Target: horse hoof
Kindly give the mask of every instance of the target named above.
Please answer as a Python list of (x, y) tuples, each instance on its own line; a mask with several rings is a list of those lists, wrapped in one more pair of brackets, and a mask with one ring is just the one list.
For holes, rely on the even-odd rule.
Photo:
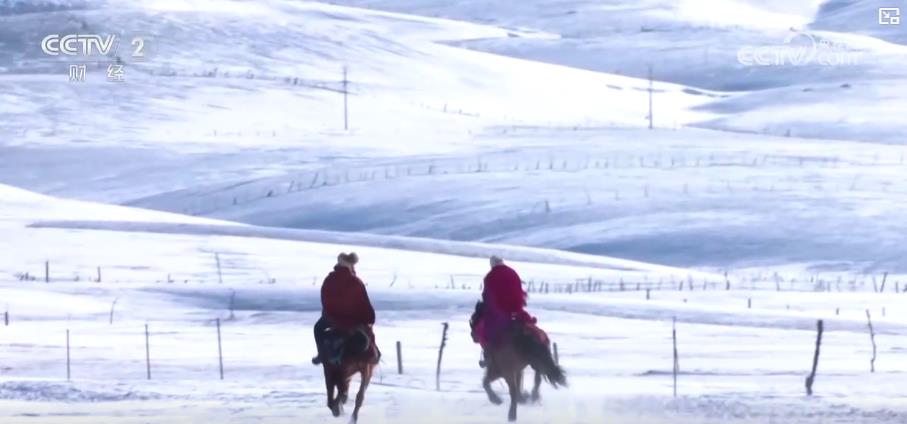
[(489, 400), (492, 404), (497, 405), (501, 405), (503, 402), (501, 398), (497, 396), (489, 396)]
[(519, 403), (523, 404), (527, 403), (530, 399), (530, 394), (527, 392), (523, 392), (520, 394)]
[(540, 401), (540, 395), (536, 393), (531, 395), (530, 400), (533, 404), (539, 403)]
[(331, 408), (332, 413), (334, 417), (338, 417), (341, 415), (342, 411), (342, 409), (337, 405), (336, 405)]

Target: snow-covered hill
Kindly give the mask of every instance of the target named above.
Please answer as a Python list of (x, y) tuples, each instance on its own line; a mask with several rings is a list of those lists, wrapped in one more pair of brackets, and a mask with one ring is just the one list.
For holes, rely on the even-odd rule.
[(725, 269), (798, 265), (805, 270), (861, 273), (905, 272), (907, 265), (898, 253), (904, 229), (898, 217), (907, 201), (902, 175), (907, 164), (902, 146), (745, 135), (729, 136), (712, 132), (507, 129), (507, 145), (544, 143), (535, 147), (513, 148), (477, 155), (451, 155), (323, 168), (284, 176), (202, 186), (130, 201), (130, 205), (269, 226), (425, 237), (450, 240), (497, 242), (563, 249), (680, 266)]
[[(475, 39), (506, 43), (575, 43), (619, 49), (636, 48), (638, 54), (591, 55), (626, 64), (643, 56), (682, 53), (685, 36), (730, 52), (760, 40), (790, 35), (787, 24), (803, 26), (832, 12), (803, 4), (742, 2), (709, 9), (702, 2), (656, 3), (630, 8), (619, 2), (557, 4), (575, 11), (547, 20), (531, 2), (510, 10), (497, 3), (394, 3), (408, 12), (458, 17), (477, 23), (304, 2), (157, 2), (85, 2), (68, 11), (4, 15), (0, 49), (11, 54), (0, 78), (5, 105), (0, 181), (46, 193), (228, 219), (259, 225), (518, 244), (565, 249), (659, 263), (720, 269), (797, 264), (805, 268), (879, 272), (904, 270), (903, 258), (895, 255), (902, 230), (896, 217), (903, 202), (901, 127), (899, 46), (866, 35), (824, 31), (823, 38), (857, 47), (864, 53), (889, 52), (893, 55), (841, 80), (845, 68), (782, 66), (741, 68), (725, 60), (704, 59), (720, 75), (751, 86), (755, 90), (731, 95), (665, 83), (654, 86), (655, 131), (645, 130), (648, 83), (638, 79), (502, 57), (451, 46)], [(83, 85), (66, 82), (62, 62), (42, 60), (34, 44), (42, 32), (82, 28), (148, 34), (149, 61), (128, 64), (127, 83), (89, 82)], [(342, 65), (350, 66), (349, 131), (342, 131), (343, 96), (338, 93)], [(727, 25), (713, 25), (720, 15), (773, 16)], [(681, 71), (700, 69), (698, 60), (668, 60)], [(844, 143), (822, 137), (867, 139), (892, 145)], [(590, 57), (554, 44), (570, 60)], [(721, 131), (690, 130), (687, 125), (725, 129)], [(628, 30), (649, 23), (659, 30)], [(492, 21), (477, 19), (486, 8)], [(655, 78), (669, 79), (658, 66)]]
[[(308, 2), (274, 1), (258, 2), (201, 1), (197, 2), (133, 1), (100, 2), (91, 7), (63, 12), (2, 15), (0, 54), (0, 88), (6, 106), (0, 110), (5, 145), (42, 144), (126, 146), (166, 146), (171, 149), (216, 150), (256, 147), (318, 149), (318, 155), (406, 154), (481, 147), (469, 134), (490, 125), (542, 122), (570, 125), (644, 126), (647, 120), (646, 83), (640, 80), (508, 58), (444, 46), (441, 41), (508, 37), (508, 30), (453, 21), (353, 9)], [(126, 65), (125, 83), (115, 84), (105, 81), (105, 64), (90, 67), (86, 84), (69, 84), (65, 60), (48, 60), (38, 47), (44, 34), (89, 31), (121, 34), (124, 42), (134, 36), (147, 37), (147, 58), (142, 61), (121, 53)], [(691, 122), (711, 115), (690, 110), (709, 98), (686, 93), (682, 86), (658, 83), (661, 125)], [(349, 133), (343, 131), (342, 67), (349, 68)]]
[[(514, 5), (506, 1), (439, 2), (432, 0), (341, 0), (336, 3), (444, 17), (538, 31), (557, 35), (543, 38), (492, 38), (461, 43), (465, 47), (522, 58), (644, 78), (651, 65), (656, 79), (702, 88), (743, 92), (741, 96), (734, 96), (702, 109), (724, 116), (700, 123), (702, 127), (780, 135), (789, 131), (802, 136), (903, 144), (904, 124), (892, 117), (904, 115), (904, 94), (907, 54), (904, 25), (878, 25), (879, 7), (907, 7), (904, 1), (866, 0), (788, 1), (726, 0), (643, 1), (533, 0)], [(752, 54), (757, 51), (766, 59), (753, 66)]]
[[(318, 284), (341, 251), (357, 250), (362, 260), (358, 268), (378, 312), (377, 338), (385, 357), (366, 399), (362, 422), (493, 423), (505, 417), (480, 391), (478, 353), (466, 326), (492, 253), (503, 255), (525, 279), (530, 311), (554, 340), (571, 384), (567, 391), (543, 390), (543, 405), (521, 407), (520, 420), (531, 424), (613, 422), (850, 424), (907, 422), (907, 400), (902, 392), (907, 316), (899, 306), (907, 288), (903, 241), (906, 198), (903, 102), (905, 50), (901, 28), (874, 26), (877, 1), (535, 0), (519, 1), (349, 0), (340, 5), (288, 0), (0, 0), (0, 307), (0, 422), (316, 422), (327, 418), (320, 370), (307, 362), (313, 350), (308, 326), (319, 317)], [(125, 82), (105, 82), (106, 63), (89, 63), (86, 83), (67, 82), (69, 60), (47, 58), (38, 47), (45, 34), (78, 32), (144, 37), (149, 58), (135, 61), (124, 52)], [(792, 52), (785, 60), (845, 58), (847, 63), (770, 66), (743, 66), (740, 52)], [(817, 319), (825, 329), (814, 397), (803, 397), (803, 378), (812, 362)], [(442, 321), (450, 325), (438, 392), (434, 379)], [(676, 397), (672, 396), (672, 333), (676, 327), (680, 362)], [(397, 374), (395, 342), (401, 342), (404, 373)], [(223, 353), (225, 378), (219, 379), (218, 351)], [(651, 93), (654, 129), (647, 129)]]

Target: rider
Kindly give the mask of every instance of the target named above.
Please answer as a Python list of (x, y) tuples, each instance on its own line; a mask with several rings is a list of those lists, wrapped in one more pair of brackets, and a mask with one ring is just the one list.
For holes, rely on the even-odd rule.
[(369, 298), (364, 284), (356, 275), (355, 266), (358, 262), (358, 256), (355, 252), (347, 254), (341, 252), (338, 256), (338, 261), (333, 270), (325, 279), (321, 289), (322, 316), (315, 325), (314, 332), (318, 355), (312, 359), (313, 364), (319, 364), (327, 359), (325, 349), (325, 335), (328, 328), (348, 333), (358, 330), (364, 331), (369, 340), (369, 357), (376, 364), (380, 357), (372, 328), (375, 322), (375, 312)]
[(473, 339), (479, 343), (483, 350), (497, 342), (501, 335), (513, 321), (532, 324), (536, 324), (536, 319), (525, 311), (527, 295), (522, 286), (522, 281), (517, 272), (504, 263), (503, 259), (497, 256), (490, 256), (491, 269), (484, 279), (481, 314), (474, 330)]

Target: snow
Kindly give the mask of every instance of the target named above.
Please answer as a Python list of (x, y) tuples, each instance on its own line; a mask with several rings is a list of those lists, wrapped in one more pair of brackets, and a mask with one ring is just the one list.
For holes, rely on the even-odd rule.
[[(877, 26), (877, 1), (528, 0), (524, 1), (348, 0), (334, 2), (188, 0), (50, 1), (0, 5), (0, 305), (11, 321), (0, 326), (0, 419), (4, 422), (310, 422), (327, 419), (321, 370), (308, 364), (314, 351), (309, 328), (319, 313), (318, 285), (340, 251), (356, 250), (363, 260), (358, 268), (378, 311), (377, 337), (385, 356), (366, 398), (362, 422), (502, 423), (506, 409), (490, 405), (480, 387), (479, 351), (466, 327), (492, 253), (501, 255), (520, 272), (530, 293), (530, 310), (556, 343), (571, 386), (562, 390), (542, 389), (543, 404), (519, 408), (521, 423), (902, 423), (907, 421), (907, 398), (903, 393), (907, 324), (902, 298), (907, 287), (903, 242), (905, 41), (902, 27)], [(127, 57), (126, 82), (107, 83), (103, 64), (90, 66), (87, 83), (67, 83), (67, 61), (45, 59), (36, 45), (45, 33), (86, 31), (145, 37), (149, 57), (144, 62)], [(811, 63), (747, 67), (739, 62), (741, 50), (799, 52), (804, 41)], [(814, 396), (803, 396), (819, 318), (826, 324)], [(451, 324), (439, 390), (434, 378), (441, 322)], [(676, 318), (679, 357), (678, 397), (672, 397), (672, 327)], [(225, 378), (218, 377), (216, 320), (221, 324)], [(404, 374), (396, 373), (395, 341), (403, 343)], [(146, 377), (145, 325), (150, 331), (151, 380)], [(648, 129), (650, 64), (655, 129)], [(343, 97), (342, 68), (347, 67), (349, 96)], [(876, 347), (871, 345), (866, 314), (872, 318)]]
[[(346, 245), (380, 240), (380, 236), (324, 234), (318, 243), (309, 232), (302, 241), (273, 239), (293, 231), (211, 223), (168, 222), (168, 214), (57, 199), (4, 188), (4, 210), (19, 212), (2, 220), (2, 232), (13, 241), (0, 256), (0, 271), (39, 274), (42, 259), (51, 259), (53, 281), (0, 281), (0, 295), (12, 322), (3, 328), (2, 409), (6, 419), (27, 422), (80, 417), (108, 422), (171, 422), (177, 410), (184, 420), (219, 419), (235, 422), (315, 420), (325, 416), (319, 369), (306, 363), (313, 349), (307, 328), (319, 311), (317, 282), (337, 251), (355, 248), (363, 259), (359, 271), (379, 312), (377, 335), (385, 356), (376, 381), (368, 393), (363, 418), (371, 422), (411, 422), (427, 416), (450, 422), (498, 422), (506, 411), (488, 404), (479, 387), (478, 351), (468, 336), (467, 320), (478, 294), (478, 282), (488, 262), (483, 258), (434, 253), (430, 250), (462, 254), (466, 245), (387, 238), (384, 243), (395, 248)], [(897, 305), (901, 294), (789, 291), (751, 290), (740, 280), (724, 291), (722, 277), (599, 258), (597, 267), (576, 265), (581, 255), (551, 252), (548, 258), (533, 249), (499, 246), (526, 280), (572, 284), (571, 277), (627, 281), (627, 291), (602, 293), (531, 293), (530, 308), (556, 342), (572, 386), (565, 390), (543, 389), (544, 405), (522, 408), (521, 422), (539, 423), (634, 419), (652, 422), (702, 422), (709, 419), (762, 420), (780, 416), (791, 422), (896, 422), (903, 419), (905, 403), (898, 389), (907, 347), (898, 342), (907, 331), (907, 317)], [(809, 364), (815, 320), (826, 319), (825, 343), (815, 399), (802, 398), (802, 377)], [(41, 220), (42, 216), (29, 216), (28, 202), (34, 211), (62, 209), (62, 205), (83, 204), (99, 216), (116, 216), (120, 221)], [(680, 399), (670, 398), (670, 319), (678, 319), (681, 357)], [(450, 339), (444, 356), (441, 392), (434, 392), (432, 377), (441, 321), (451, 322)], [(871, 309), (879, 343), (877, 373), (867, 373), (868, 343), (861, 309)], [(226, 380), (219, 381), (213, 320), (221, 318)], [(146, 382), (144, 324), (149, 324), (153, 379)], [(650, 292), (650, 301), (632, 285), (642, 277), (652, 289), (659, 274), (667, 285)], [(396, 375), (393, 341), (403, 345), (405, 374)], [(65, 332), (70, 333), (70, 382), (64, 382)], [(693, 290), (676, 291), (673, 285), (694, 275)], [(103, 268), (103, 282), (88, 282), (94, 264)], [(214, 252), (222, 263), (222, 277), (216, 278)]]
[[(518, 28), (532, 28), (561, 36), (541, 39), (515, 37), (478, 40), (458, 44), (473, 49), (603, 72), (645, 78), (651, 65), (655, 79), (703, 89), (732, 91), (734, 95), (701, 109), (723, 115), (716, 119), (705, 117), (696, 125), (715, 129), (782, 135), (789, 131), (800, 136), (903, 144), (904, 126), (892, 116), (904, 116), (903, 103), (889, 99), (903, 99), (905, 49), (903, 26), (878, 25), (878, 7), (907, 7), (903, 2), (855, 0), (803, 1), (696, 0), (667, 2), (655, 0), (629, 3), (621, 0), (599, 1), (576, 0), (566, 1), (530, 0), (515, 6), (506, 1), (466, 2), (439, 2), (431, 0), (342, 0), (340, 4), (431, 15)], [(824, 60), (774, 66), (746, 66), (739, 61), (739, 51), (756, 48), (785, 49), (792, 34), (804, 34), (818, 38), (814, 48), (820, 51), (827, 48), (818, 39), (831, 40), (836, 47)], [(827, 105), (843, 103), (848, 107), (829, 111)], [(721, 113), (725, 105), (736, 106), (735, 113)], [(836, 90), (847, 83), (852, 90)], [(846, 110), (847, 119), (843, 119), (840, 110)], [(810, 94), (801, 94), (804, 89), (813, 90)]]

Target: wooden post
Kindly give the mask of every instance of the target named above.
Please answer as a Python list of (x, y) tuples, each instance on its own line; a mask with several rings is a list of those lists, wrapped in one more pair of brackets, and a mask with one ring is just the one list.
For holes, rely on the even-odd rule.
[(224, 378), (224, 372), (223, 361), (222, 348), (221, 327), (219, 318), (216, 319), (217, 338), (218, 346), (219, 368), (220, 379), (223, 380)]
[(118, 297), (114, 299), (114, 301), (112, 303), (109, 316), (109, 324), (112, 325), (114, 320), (114, 314), (115, 306), (118, 300)]
[(49, 283), (49, 261), (45, 261), (45, 282), (48, 283)]
[(647, 288), (646, 291), (646, 300), (650, 300), (651, 297), (650, 296), (651, 289)]
[(806, 384), (807, 395), (811, 396), (813, 392), (812, 388), (814, 381), (816, 373), (819, 358), (820, 354), (820, 350), (824, 326), (822, 320), (818, 320), (817, 325), (817, 336), (814, 355), (812, 369), (810, 375), (806, 379), (805, 386)]
[(869, 309), (865, 310), (868, 323), (868, 328), (869, 328), (872, 347), (872, 355), (870, 363), (871, 367), (871, 371), (873, 374), (875, 370), (874, 365), (876, 359), (877, 353), (877, 349), (875, 341), (875, 336), (873, 327), (871, 319), (871, 315)]
[(102, 281), (102, 277), (101, 268), (99, 265), (97, 268), (97, 277), (96, 282), (100, 283)]
[(401, 342), (397, 341), (396, 343), (397, 363), (398, 374), (403, 374), (402, 348)]
[(343, 68), (343, 82), (342, 80), (343, 88), (343, 102), (344, 112), (343, 110), (344, 116), (344, 131), (348, 130), (348, 81), (347, 74), (348, 70), (346, 65)]
[(553, 345), (553, 350), (554, 358), (556, 365), (559, 365), (559, 359), (558, 346), (556, 342), (554, 342)]
[(6, 311), (4, 313), (4, 324), (5, 326), (9, 326), (9, 313), (10, 312)]
[(752, 306), (752, 302), (751, 298), (748, 298), (747, 306), (749, 310)]
[(679, 357), (677, 347), (676, 317), (674, 317), (672, 324), (673, 357), (673, 395), (676, 399), (677, 393), (677, 379), (679, 371)]
[(650, 130), (654, 128), (653, 121), (653, 78), (652, 65), (648, 65), (648, 79), (649, 83), (648, 90), (648, 127)]
[(883, 280), (882, 278), (881, 286), (879, 292), (884, 292), (885, 288), (885, 285), (887, 280), (888, 272), (885, 272), (883, 275)]
[(147, 379), (150, 380), (151, 378), (151, 373), (150, 350), (150, 342), (149, 327), (147, 323), (145, 325), (146, 359), (146, 371)]
[(229, 303), (229, 310), (230, 314), (228, 318), (229, 320), (233, 320), (235, 318), (234, 311), (235, 301), (236, 291), (235, 289), (231, 289), (231, 295)]
[(221, 263), (219, 257), (219, 253), (215, 253), (215, 255), (217, 270), (218, 274), (219, 284), (223, 284), (222, 272)]
[(71, 377), (70, 354), (70, 331), (68, 328), (66, 331), (66, 365), (67, 381), (71, 381)]
[(444, 347), (446, 346), (447, 337), (447, 333), (449, 326), (448, 322), (443, 322), (442, 325), (443, 326), (441, 343), (439, 349), (437, 365), (436, 370), (436, 390), (440, 392), (440, 375), (442, 359)]

